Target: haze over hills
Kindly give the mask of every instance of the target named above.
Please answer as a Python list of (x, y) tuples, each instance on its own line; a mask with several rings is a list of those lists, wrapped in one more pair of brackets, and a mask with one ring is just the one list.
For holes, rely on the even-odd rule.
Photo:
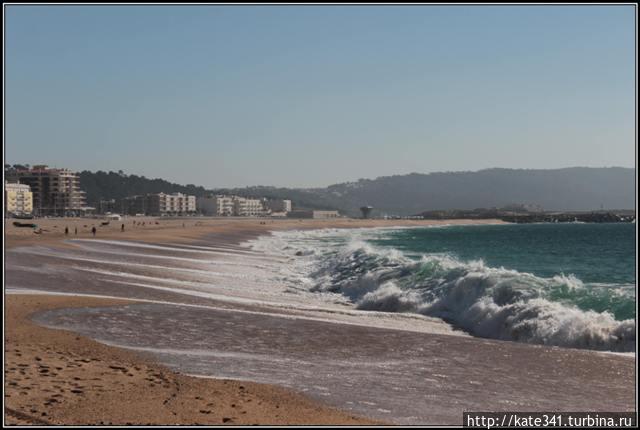
[(442, 172), (426, 174), (397, 175), (337, 184), (324, 188), (299, 189), (258, 186), (241, 188), (208, 190), (200, 186), (175, 184), (159, 179), (148, 179), (142, 176), (128, 175), (121, 172), (95, 172), (83, 171), (80, 176), (81, 186), (87, 193), (88, 204), (94, 204), (101, 199), (121, 198), (128, 195), (156, 192), (181, 192), (201, 196), (212, 193), (222, 193), (259, 197), (291, 199), (296, 208), (336, 209), (351, 215), (359, 214), (358, 208), (363, 205), (372, 205), (378, 215), (411, 215), (430, 210), (451, 209), (467, 209), (501, 207), (511, 204), (539, 205), (545, 210), (583, 211), (605, 209), (635, 209), (635, 169), (618, 167), (601, 168), (574, 167), (559, 169), (515, 169), (495, 168), (471, 172)]
[(351, 210), (363, 204), (372, 205), (381, 212), (412, 214), (427, 210), (448, 209), (467, 209), (500, 207), (515, 203), (538, 205), (547, 210), (565, 210), (628, 209), (635, 208), (635, 170), (630, 168), (574, 168), (547, 170), (520, 170), (496, 168), (472, 172), (443, 172), (427, 174), (413, 174), (378, 178), (374, 180), (363, 180), (350, 184), (341, 184), (328, 187), (328, 192), (341, 198), (345, 208), (351, 203)]

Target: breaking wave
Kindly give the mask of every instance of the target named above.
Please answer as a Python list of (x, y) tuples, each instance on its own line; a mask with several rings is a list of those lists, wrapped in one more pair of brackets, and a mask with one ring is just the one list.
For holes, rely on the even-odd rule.
[(309, 260), (305, 267), (311, 267), (305, 277), (311, 281), (310, 291), (341, 294), (350, 300), (357, 309), (390, 312), (410, 312), (440, 318), (458, 328), (480, 337), (538, 344), (621, 352), (635, 352), (635, 319), (616, 319), (615, 313), (625, 314), (635, 302), (635, 285), (592, 284), (586, 285), (577, 277), (561, 275), (545, 278), (509, 269), (489, 267), (481, 261), (461, 261), (449, 255), (438, 254), (412, 258), (395, 249), (377, 248), (362, 240), (352, 240), (336, 247), (330, 252), (323, 250), (310, 250), (319, 244), (305, 239), (301, 247), (287, 245), (286, 254)]

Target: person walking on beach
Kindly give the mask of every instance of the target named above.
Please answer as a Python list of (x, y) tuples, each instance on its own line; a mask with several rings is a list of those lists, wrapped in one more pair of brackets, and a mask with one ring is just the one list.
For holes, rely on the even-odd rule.
[(125, 226), (124, 222), (121, 226), (121, 232), (124, 232), (125, 230)]
[(68, 235), (69, 234), (69, 230), (68, 227), (65, 227), (65, 232), (64, 230), (65, 235)]
[(74, 232), (75, 235), (77, 235), (77, 227), (76, 225)]
[(91, 231), (92, 231), (93, 236), (95, 237), (96, 233), (96, 229), (95, 226), (93, 226)]

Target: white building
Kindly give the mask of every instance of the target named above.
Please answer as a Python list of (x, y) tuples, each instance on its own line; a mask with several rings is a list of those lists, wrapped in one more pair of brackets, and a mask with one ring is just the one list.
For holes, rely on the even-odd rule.
[(187, 215), (195, 213), (196, 209), (196, 200), (195, 196), (187, 195), (180, 193), (167, 194), (161, 193), (127, 197), (123, 201), (123, 212), (133, 215), (141, 213), (154, 216), (173, 215)]
[(180, 193), (166, 194), (160, 193), (160, 197), (165, 201), (160, 205), (164, 205), (164, 211), (161, 210), (161, 212), (165, 212), (173, 214), (183, 214), (194, 213), (196, 210), (196, 200), (195, 196), (187, 195)]
[(256, 199), (240, 197), (234, 197), (234, 216), (258, 216), (265, 215), (266, 213), (263, 199)]
[(266, 214), (264, 203), (263, 199), (256, 199), (234, 196), (217, 195), (217, 196), (204, 197), (197, 200), (198, 210), (205, 215), (210, 216), (260, 216)]
[(192, 195), (187, 195), (185, 201), (185, 208), (188, 213), (195, 213), (197, 209), (196, 201), (196, 197)]

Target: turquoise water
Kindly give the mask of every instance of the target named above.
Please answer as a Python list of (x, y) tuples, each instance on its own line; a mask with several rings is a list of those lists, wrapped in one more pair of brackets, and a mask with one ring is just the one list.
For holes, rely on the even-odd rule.
[(440, 319), (475, 336), (540, 344), (615, 351), (635, 351), (636, 283), (635, 224), (573, 224), (526, 224), (447, 226), (415, 228), (312, 231), (283, 234), (287, 244), (284, 248), (301, 260), (301, 265), (313, 292), (341, 294), (359, 310), (416, 313)]
[(611, 311), (619, 321), (635, 317), (636, 251), (635, 224), (626, 223), (604, 224), (572, 224), (546, 224), (467, 226), (394, 230), (381, 235), (369, 242), (381, 247), (398, 249), (414, 259), (426, 254), (446, 254), (463, 261), (481, 260), (490, 267), (501, 267), (534, 274), (547, 279), (557, 275), (573, 276), (582, 282), (585, 288), (579, 289), (557, 288), (548, 295), (552, 300), (573, 303), (584, 310)]

